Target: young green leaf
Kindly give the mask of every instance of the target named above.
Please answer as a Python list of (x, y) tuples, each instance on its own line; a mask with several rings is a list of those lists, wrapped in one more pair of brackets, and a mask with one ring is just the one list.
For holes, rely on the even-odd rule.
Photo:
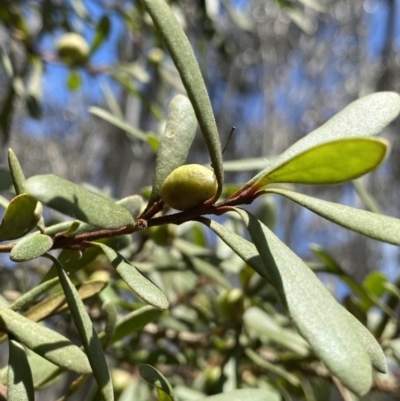
[(271, 183), (289, 183), (312, 184), (332, 184), (344, 182), (358, 177), (376, 168), (383, 160), (386, 154), (387, 148), (387, 142), (381, 139), (370, 138), (350, 138), (341, 139), (319, 145), (311, 148), (295, 156), (282, 164), (274, 163), (270, 169), (263, 170), (264, 174), (258, 181), (253, 184), (254, 188), (260, 189)]
[(218, 131), (205, 84), (198, 64), (192, 48), (187, 37), (174, 14), (164, 0), (142, 0), (146, 8), (163, 37), (182, 80), (194, 109), (203, 135), (207, 145), (218, 184), (218, 191), (215, 197), (216, 200), (220, 196), (223, 186), (223, 167), (221, 147)]
[(318, 199), (289, 190), (278, 188), (269, 188), (264, 192), (279, 194), (305, 207), (315, 213), (339, 225), (374, 239), (396, 245), (400, 245), (400, 220), (398, 219), (354, 208)]
[(137, 270), (135, 266), (132, 265), (117, 252), (103, 243), (93, 243), (93, 245), (100, 247), (113, 266), (123, 279), (128, 286), (135, 292), (135, 294), (151, 305), (161, 309), (167, 309), (169, 305), (167, 298), (159, 288)]
[(9, 338), (9, 358), (8, 377), (7, 386), (8, 384), (7, 399), (9, 401), (34, 401), (35, 397), (33, 383), (32, 375), (28, 360), (23, 346), (13, 339)]
[(26, 179), (18, 159), (12, 149), (8, 149), (8, 162), (15, 190), (17, 195), (27, 192), (25, 190), (25, 185)]
[[(273, 166), (280, 166), (292, 159), (314, 147), (325, 143), (347, 138), (363, 137), (376, 135), (392, 121), (397, 117), (400, 111), (400, 97), (397, 93), (391, 92), (378, 92), (360, 99), (352, 103), (317, 129), (298, 141), (289, 148), (275, 160)], [(238, 192), (251, 187), (266, 174), (263, 170), (242, 187)], [(269, 165), (266, 170), (271, 171), (271, 167)]]
[(98, 23), (96, 27), (96, 32), (90, 47), (90, 53), (93, 54), (101, 45), (108, 36), (110, 31), (110, 20), (107, 15), (103, 15)]
[(82, 374), (91, 373), (91, 369), (87, 357), (77, 346), (73, 344), (66, 338), (58, 333), (30, 320), (11, 310), (1, 305), (0, 306), (0, 327), (10, 333), (22, 344), (51, 362), (63, 368)]
[(101, 196), (60, 177), (53, 175), (37, 175), (29, 178), (26, 183), (27, 192), (35, 198), (51, 208), (82, 221), (104, 229), (116, 229), (125, 226), (134, 224), (133, 216), (123, 207)]
[(110, 301), (105, 301), (102, 305), (102, 311), (105, 312), (106, 316), (106, 322), (104, 330), (105, 336), (103, 341), (101, 341), (104, 349), (108, 346), (115, 334), (117, 317), (117, 309), (114, 303)]
[(152, 192), (149, 202), (148, 207), (160, 198), (161, 187), (169, 174), (178, 167), (185, 162), (188, 152), (194, 138), (196, 132), (197, 124), (196, 116), (192, 106), (188, 98), (182, 95), (177, 95), (172, 100), (169, 107), (167, 122), (165, 130), (161, 140), (157, 156)]
[(38, 233), (34, 233), (20, 240), (12, 249), (9, 256), (12, 261), (16, 262), (20, 262), (35, 259), (47, 252), (51, 248), (53, 244), (53, 240), (50, 236)]
[(82, 341), (83, 345), (88, 357), (95, 378), (99, 388), (105, 401), (110, 401), (114, 400), (114, 396), (112, 383), (106, 359), (100, 341), (93, 325), (78, 292), (68, 277), (59, 261), (54, 257), (47, 255), (48, 258), (52, 260), (56, 267), (63, 290), (72, 316)]
[(372, 374), (370, 358), (359, 338), (358, 334), (349, 323), (349, 319), (342, 308), (302, 260), (296, 255), (265, 226), (249, 213), (242, 209), (237, 208), (236, 210), (243, 220), (257, 249), (264, 264), (274, 271), (275, 282), (271, 282), (278, 291), (282, 289), (281, 295), (285, 300), (290, 314), (299, 331), (308, 342), (316, 354), (325, 364), (328, 368), (344, 385), (357, 394), (364, 394), (369, 390), (372, 383)]
[(176, 399), (172, 387), (168, 381), (163, 374), (153, 367), (149, 365), (145, 364), (141, 364), (139, 367), (139, 372), (142, 378), (150, 384), (156, 387), (158, 395), (158, 399), (165, 401), (176, 401)]
[(280, 394), (271, 390), (263, 389), (240, 389), (231, 391), (224, 393), (215, 395), (200, 399), (199, 401), (234, 401), (238, 400), (243, 401), (280, 401), (281, 399)]
[(17, 239), (28, 233), (36, 224), (35, 211), (38, 201), (28, 194), (21, 194), (12, 199), (7, 208), (0, 226), (0, 241)]

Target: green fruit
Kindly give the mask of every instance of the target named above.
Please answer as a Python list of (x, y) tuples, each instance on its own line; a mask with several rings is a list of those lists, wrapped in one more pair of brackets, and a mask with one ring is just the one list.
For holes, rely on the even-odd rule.
[(165, 204), (173, 208), (181, 211), (190, 209), (201, 204), (215, 195), (217, 191), (217, 182), (213, 171), (201, 165), (195, 164), (181, 166), (171, 172), (164, 182), (161, 191), (161, 197)]
[(171, 245), (172, 241), (176, 235), (175, 228), (169, 225), (160, 225), (162, 226), (158, 226), (150, 227), (147, 231), (147, 232), (149, 236), (154, 242), (155, 243), (160, 246), (166, 246)]
[(82, 64), (87, 61), (90, 51), (89, 45), (84, 38), (80, 35), (76, 33), (67, 33), (62, 36), (57, 43), (56, 46), (57, 53), (60, 59), (66, 64), (70, 65), (70, 66)]

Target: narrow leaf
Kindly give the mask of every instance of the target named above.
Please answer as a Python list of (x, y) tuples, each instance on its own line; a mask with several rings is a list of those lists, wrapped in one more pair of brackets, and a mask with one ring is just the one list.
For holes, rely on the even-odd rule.
[(265, 169), (264, 174), (254, 185), (255, 188), (259, 189), (271, 183), (329, 184), (340, 183), (357, 178), (377, 167), (383, 160), (386, 154), (387, 148), (387, 144), (384, 140), (372, 138), (347, 138), (321, 144), (295, 156), (282, 164), (273, 163), (273, 170)]
[(102, 306), (102, 310), (105, 312), (106, 316), (106, 322), (104, 330), (105, 335), (105, 339), (102, 341), (102, 345), (104, 349), (108, 346), (115, 334), (117, 317), (117, 309), (114, 303), (110, 301), (105, 301)]
[(139, 372), (142, 378), (150, 384), (156, 387), (158, 393), (161, 392), (164, 394), (158, 398), (164, 401), (176, 401), (172, 387), (168, 381), (163, 374), (153, 367), (149, 365), (145, 364), (141, 364), (139, 367)]
[(91, 369), (87, 357), (78, 347), (73, 344), (66, 338), (58, 333), (28, 319), (13, 311), (0, 305), (0, 327), (10, 333), (21, 343), (44, 358), (63, 368), (82, 374), (91, 373)]
[(8, 149), (8, 162), (15, 190), (17, 195), (27, 192), (25, 190), (25, 185), (26, 179), (18, 159), (12, 149)]
[(151, 197), (148, 205), (150, 205), (159, 199), (162, 185), (169, 174), (175, 169), (185, 162), (188, 152), (194, 138), (196, 132), (197, 124), (196, 116), (192, 106), (188, 98), (182, 95), (178, 95), (174, 97), (169, 106), (167, 122), (165, 130), (161, 140), (157, 156), (156, 164)]
[(374, 239), (396, 245), (400, 245), (400, 219), (382, 215), (318, 199), (289, 190), (278, 188), (268, 188), (265, 192), (278, 194), (284, 196), (289, 199), (308, 209), (324, 218), (344, 227)]
[(4, 214), (0, 227), (0, 241), (17, 239), (25, 235), (34, 227), (35, 217), (34, 215), (37, 202), (38, 201), (28, 194), (21, 194), (11, 200)]
[(148, 139), (146, 134), (142, 131), (134, 127), (129, 124), (124, 120), (117, 116), (112, 114), (106, 110), (96, 107), (90, 107), (89, 110), (90, 113), (97, 116), (97, 117), (101, 118), (124, 131), (130, 135), (134, 138), (147, 142)]
[(50, 250), (53, 244), (53, 240), (50, 236), (38, 233), (34, 233), (20, 240), (12, 249), (10, 253), (10, 259), (16, 262), (20, 262), (29, 260), (37, 258), (45, 253)]
[(189, 41), (178, 21), (166, 2), (163, 0), (142, 0), (146, 8), (163, 37), (168, 48), (175, 65), (178, 70), (194, 109), (204, 138), (206, 142), (218, 183), (218, 191), (215, 198), (216, 200), (220, 196), (223, 186), (223, 166), (221, 148), (218, 131), (207, 91), (200, 69)]
[(35, 398), (32, 375), (28, 360), (23, 346), (13, 339), (9, 339), (9, 357), (8, 378), (7, 385), (8, 383), (7, 400), (10, 401), (34, 401)]
[(72, 316), (82, 341), (83, 345), (88, 357), (96, 381), (105, 401), (110, 401), (114, 399), (112, 383), (106, 359), (100, 341), (83, 303), (76, 289), (65, 272), (62, 266), (56, 258), (47, 255), (53, 262), (56, 266), (60, 281), (62, 287)]
[(300, 258), (296, 255), (265, 226), (249, 213), (241, 209), (235, 209), (243, 220), (257, 249), (264, 264), (274, 271), (272, 283), (284, 298), (290, 314), (300, 333), (309, 343), (317, 355), (329, 369), (347, 387), (357, 394), (365, 394), (370, 388), (372, 381), (372, 375), (370, 358), (359, 339), (358, 334), (349, 323), (348, 315)]
[(234, 401), (238, 400), (243, 401), (280, 401), (281, 399), (280, 394), (266, 389), (241, 389), (228, 392), (207, 397), (198, 401)]
[(46, 205), (62, 213), (98, 227), (109, 229), (115, 229), (135, 223), (130, 213), (123, 207), (114, 203), (110, 200), (92, 192), (69, 181), (54, 175), (38, 175), (28, 179), (26, 183), (26, 189), (32, 196)]
[(92, 55), (101, 45), (108, 36), (110, 31), (110, 21), (107, 15), (103, 15), (97, 25), (95, 35), (91, 44), (90, 51)]
[(167, 309), (169, 305), (167, 298), (159, 288), (143, 275), (132, 265), (118, 253), (116, 251), (102, 243), (92, 243), (101, 248), (113, 266), (127, 284), (135, 293), (138, 296), (151, 305), (161, 309)]

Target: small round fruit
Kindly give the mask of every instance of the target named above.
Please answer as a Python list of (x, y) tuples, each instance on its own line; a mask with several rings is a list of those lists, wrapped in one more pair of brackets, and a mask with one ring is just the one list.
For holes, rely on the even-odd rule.
[(165, 204), (173, 208), (181, 211), (190, 209), (201, 204), (215, 195), (217, 191), (217, 182), (213, 171), (201, 165), (195, 164), (191, 164), (189, 165), (183, 165), (172, 171), (163, 184), (161, 191), (161, 197)]
[(244, 304), (245, 298), (242, 290), (237, 288), (233, 288), (235, 289), (226, 290), (222, 292), (219, 296), (217, 301), (219, 310), (223, 318), (227, 320), (236, 321), (241, 319), (243, 315), (244, 311)]
[(80, 35), (76, 33), (67, 33), (62, 36), (58, 41), (56, 47), (57, 53), (59, 57), (65, 64), (72, 65), (76, 65), (83, 64), (87, 59), (89, 55), (90, 51), (89, 45), (84, 38)]

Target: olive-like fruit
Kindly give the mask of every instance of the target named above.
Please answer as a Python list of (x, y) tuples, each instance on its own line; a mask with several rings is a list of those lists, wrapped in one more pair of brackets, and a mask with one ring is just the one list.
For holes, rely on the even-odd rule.
[(190, 164), (181, 166), (171, 172), (164, 182), (161, 189), (161, 197), (165, 204), (166, 204), (172, 208), (183, 211), (190, 209), (201, 204), (215, 195), (217, 191), (217, 182), (214, 172), (206, 167), (196, 164)]
[(67, 33), (62, 36), (58, 41), (56, 45), (57, 54), (62, 61), (66, 64), (72, 66), (82, 64), (87, 61), (90, 51), (89, 45), (84, 38), (80, 35), (76, 33)]
[(245, 307), (244, 303), (245, 301), (244, 294), (242, 290), (237, 288), (233, 288), (235, 289), (226, 290), (222, 292), (219, 296), (217, 301), (219, 310), (221, 315), (224, 319), (232, 321), (236, 321), (241, 319), (243, 315)]

